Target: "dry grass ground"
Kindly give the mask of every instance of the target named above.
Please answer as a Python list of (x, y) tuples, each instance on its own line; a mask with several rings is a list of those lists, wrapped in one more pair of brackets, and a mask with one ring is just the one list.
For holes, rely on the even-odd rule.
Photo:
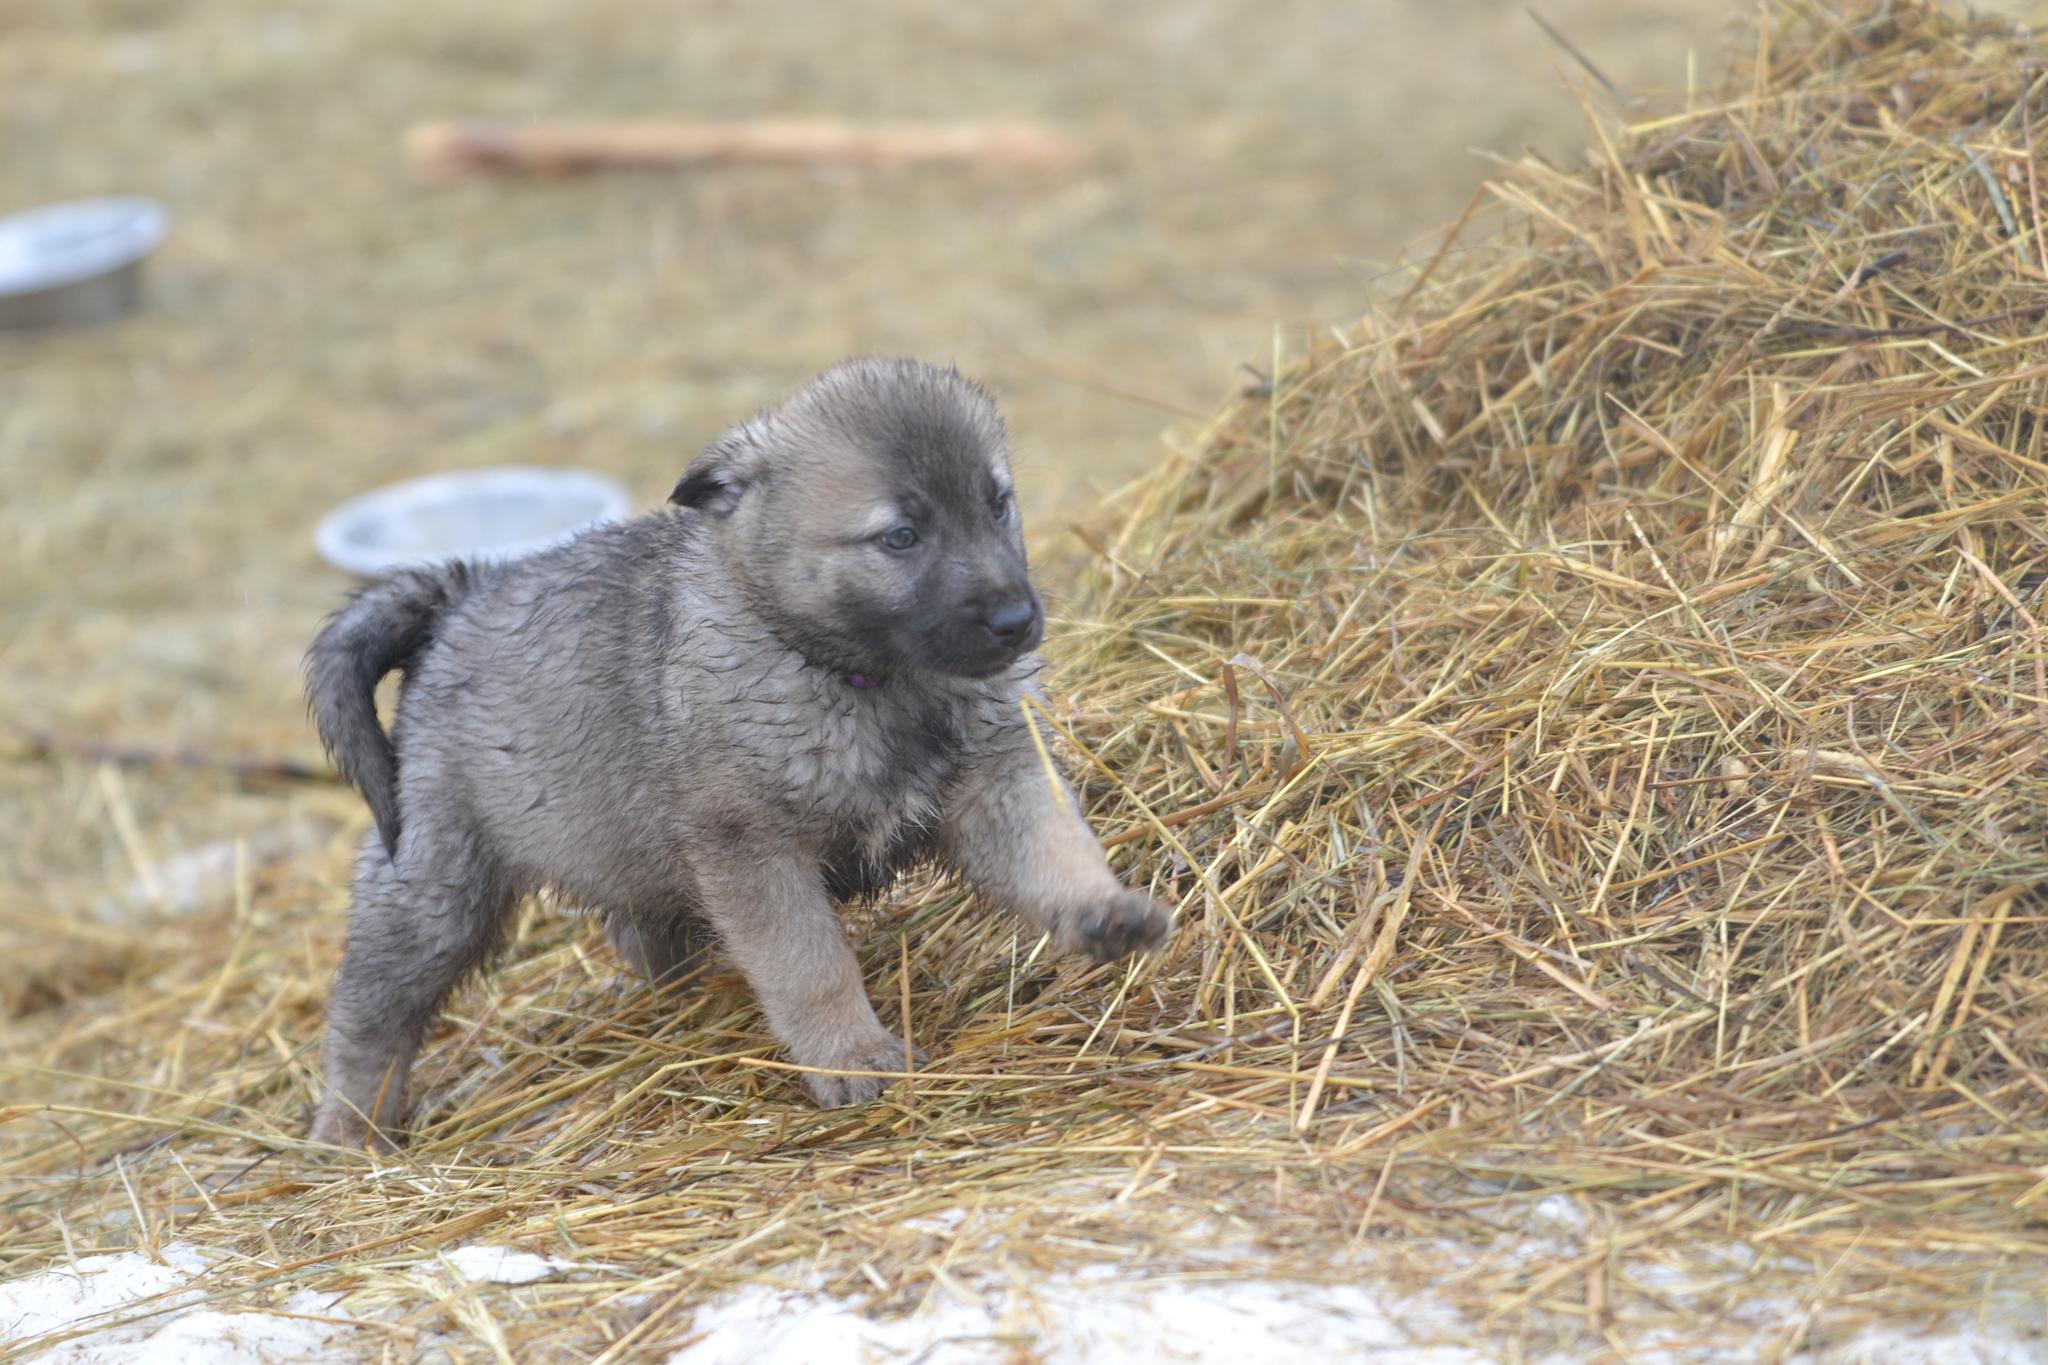
[[(450, 1356), (645, 1353), (718, 1283), (800, 1261), (893, 1308), (1017, 1257), (1170, 1262), (1183, 1235), (1233, 1227), (1303, 1274), (1362, 1232), (1495, 1237), (1539, 1194), (1564, 1194), (1583, 1224), (1569, 1255), (1473, 1266), (1452, 1291), (1586, 1357), (1660, 1322), (1703, 1330), (1740, 1297), (1779, 1292), (1816, 1332), (1865, 1312), (1993, 1299), (2038, 1262), (2041, 1103), (2039, 633), (2026, 614), (2040, 510), (2035, 221), (2015, 96), (2030, 46), (1903, 7), (1865, 70), (1823, 24), (1775, 50), (1776, 82), (1738, 112), (1639, 129), (1580, 172), (1527, 164), (1414, 296), (1290, 360), (1275, 392), (1234, 399), (1096, 535), (1110, 558), (1069, 579), (1062, 720), (1103, 759), (1098, 811), (1133, 872), (1185, 900), (1191, 931), (1143, 973), (1043, 961), (941, 883), (908, 885), (863, 924), (878, 999), (904, 988), (936, 1073), (852, 1116), (800, 1105), (735, 981), (676, 1006), (624, 987), (583, 922), (530, 907), (506, 967), (463, 997), (421, 1068), (419, 1142), (383, 1175), (319, 1165), (294, 1152), (358, 805), (319, 784), (37, 757), (6, 767), (9, 1100), (74, 1106), (6, 1126), (10, 1265), (178, 1233), (236, 1250), (235, 1293), (318, 1281), (408, 1310)], [(13, 6), (5, 98), (18, 127), (100, 119), (99, 150), (68, 157), (52, 133), (10, 169), (26, 200), (122, 183), (191, 202), (151, 316), (109, 334), (5, 343), (4, 704), (10, 723), (83, 740), (304, 756), (295, 656), (340, 584), (305, 548), (317, 512), (349, 491), (431, 465), (560, 458), (616, 471), (652, 497), (717, 424), (846, 349), (954, 354), (1004, 389), (1047, 513), (1104, 471), (1135, 470), (1158, 419), (1105, 389), (1202, 411), (1276, 316), (1357, 314), (1366, 298), (1333, 262), (1464, 202), (1410, 110), (1458, 109), (1474, 142), (1538, 131), (1485, 47), (1505, 42), (1507, 7), (1334, 11), (903, 11), (893, 28), (823, 10), (674, 13), (582, 5), (520, 35), (482, 8), (157, 12)], [(1101, 139), (1104, 160), (1078, 182), (765, 173), (417, 190), (396, 178), (392, 135), (415, 113), (750, 111), (771, 103), (835, 113), (1052, 116)], [(479, 1234), (624, 1269), (522, 1298), (422, 1306), (421, 1256)], [(221, 835), (249, 850), (198, 911), (138, 932), (87, 916)], [(1659, 51), (1598, 24), (1596, 6), (1550, 14), (1623, 81)], [(904, 1220), (978, 1204), (1009, 1236), (969, 1245)], [(1391, 60), (1433, 31), (1457, 57)], [(1707, 1232), (1752, 1258), (1701, 1265)]]
[[(1040, 526), (1146, 467), (1166, 423), (1201, 419), (1247, 358), (1266, 365), (1274, 324), (1355, 315), (1376, 258), (1456, 211), (1485, 169), (1466, 147), (1580, 146), (1584, 131), (1516, 4), (896, 5), (575, 3), (91, 3), (0, 2), (0, 208), (117, 189), (161, 195), (178, 215), (147, 317), (110, 333), (0, 342), (0, 710), (14, 725), (139, 742), (304, 752), (295, 656), (345, 581), (311, 557), (309, 528), (339, 498), (420, 470), (506, 461), (583, 463), (623, 477), (651, 503), (721, 427), (846, 353), (882, 351), (951, 358), (996, 384), (1012, 417)], [(789, 113), (881, 118), (1042, 117), (1100, 147), (1094, 167), (1076, 175), (852, 174), (768, 170), (418, 189), (402, 173), (397, 139), (419, 117)], [(1554, 12), (1626, 80), (1682, 82), (1686, 46), (1717, 42), (1719, 9), (1707, 0), (1563, 5)], [(33, 856), (64, 873), (98, 869), (43, 841)]]
[[(1584, 128), (1515, 3), (1099, 5), (488, 3), (310, 5), (0, 0), (0, 210), (112, 190), (160, 195), (177, 216), (146, 315), (115, 330), (0, 340), (0, 744), (39, 734), (147, 749), (317, 758), (299, 696), (299, 652), (348, 582), (311, 554), (311, 526), (338, 499), (410, 473), (495, 462), (585, 463), (623, 478), (651, 503), (721, 427), (849, 352), (900, 351), (955, 360), (996, 385), (1011, 416), (1033, 524), (1056, 555), (1060, 519), (1155, 459), (1162, 425), (1196, 425), (1247, 358), (1269, 368), (1275, 325), (1357, 314), (1378, 259), (1457, 210), (1485, 170), (1467, 147), (1579, 146)], [(1044, 118), (1101, 149), (1081, 175), (838, 174), (780, 170), (418, 188), (404, 177), (397, 140), (413, 120), (448, 115), (660, 115)], [(165, 859), (266, 831), (273, 853), (304, 842), (280, 833), (347, 813), (349, 802), (157, 768), (125, 773), (135, 837), (124, 841), (94, 763), (0, 763), (0, 911), (73, 915), (127, 889), (137, 857)], [(1680, 83), (1688, 47), (1718, 41), (1719, 0), (1563, 4), (1550, 12), (1623, 80)], [(106, 984), (127, 959), (0, 923), (0, 989), (14, 1010)]]

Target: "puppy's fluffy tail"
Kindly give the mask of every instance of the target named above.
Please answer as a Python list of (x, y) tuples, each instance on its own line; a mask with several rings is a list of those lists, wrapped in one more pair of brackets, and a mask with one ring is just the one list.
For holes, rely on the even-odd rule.
[(359, 591), (349, 603), (328, 620), (307, 653), (308, 702), (327, 753), (345, 778), (357, 787), (369, 804), (387, 853), (394, 853), (400, 830), (395, 749), (377, 717), (375, 691), (382, 678), (393, 670), (409, 668), (433, 639), (442, 616), (467, 595), (475, 575), (467, 564), (454, 562), (429, 568), (405, 570)]

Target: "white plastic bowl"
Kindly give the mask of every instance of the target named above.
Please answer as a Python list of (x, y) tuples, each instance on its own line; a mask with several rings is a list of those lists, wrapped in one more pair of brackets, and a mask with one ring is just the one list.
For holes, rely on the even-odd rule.
[(156, 201), (138, 197), (115, 197), (59, 203), (0, 217), (0, 330), (96, 324), (132, 312), (139, 301), (141, 262), (165, 238), (169, 216)]
[(532, 467), (498, 467), (433, 475), (383, 487), (345, 502), (322, 519), (315, 532), (315, 545), (322, 557), (341, 570), (376, 578), (404, 566), (434, 563), (453, 558), (503, 562), (554, 546), (599, 523), (624, 519), (632, 510), (632, 499), (623, 484), (589, 471)]

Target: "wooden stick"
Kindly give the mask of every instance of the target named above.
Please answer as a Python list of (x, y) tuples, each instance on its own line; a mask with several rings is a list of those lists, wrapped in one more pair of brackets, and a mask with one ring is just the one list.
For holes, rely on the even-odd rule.
[(1008, 167), (1071, 167), (1086, 158), (1078, 142), (1036, 123), (857, 124), (835, 121), (763, 120), (747, 121), (527, 122), (452, 121), (420, 124), (408, 131), (403, 145), (415, 175), (433, 181), (470, 173), (557, 175), (618, 169), (664, 169), (737, 163), (801, 165), (826, 164), (972, 163)]
[(335, 784), (343, 781), (337, 772), (291, 759), (236, 755), (219, 755), (193, 749), (114, 745), (40, 732), (22, 736), (0, 735), (0, 757), (24, 761), (40, 761), (63, 755), (91, 762), (108, 762), (124, 767), (173, 767), (217, 770), (237, 776)]

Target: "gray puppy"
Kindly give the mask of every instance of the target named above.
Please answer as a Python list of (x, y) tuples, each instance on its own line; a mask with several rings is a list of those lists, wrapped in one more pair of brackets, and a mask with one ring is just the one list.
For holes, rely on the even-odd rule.
[[(1020, 701), (1035, 694), (1043, 610), (1028, 575), (1001, 420), (986, 393), (951, 370), (893, 359), (841, 364), (712, 445), (689, 467), (665, 509), (513, 564), (408, 570), (364, 590), (326, 625), (309, 652), (309, 699), (323, 742), (376, 817), (359, 857), (347, 945), (329, 1007), (325, 1093), (311, 1125), (314, 1141), (389, 1149), (412, 1060), (450, 990), (493, 952), (519, 895), (545, 886), (602, 911), (615, 946), (655, 982), (692, 972), (715, 937), (755, 990), (774, 1033), (797, 1063), (825, 1071), (900, 1071), (905, 1044), (877, 1021), (833, 902), (881, 890), (902, 867), (936, 857), (1065, 949), (1109, 959), (1162, 942), (1171, 918), (1155, 901), (1118, 883), (1071, 796), (1044, 767)], [(812, 1095), (826, 1106), (872, 1100), (880, 1078), (806, 1073)], [(379, 725), (373, 691), (388, 671), (405, 674), (390, 736)]]

